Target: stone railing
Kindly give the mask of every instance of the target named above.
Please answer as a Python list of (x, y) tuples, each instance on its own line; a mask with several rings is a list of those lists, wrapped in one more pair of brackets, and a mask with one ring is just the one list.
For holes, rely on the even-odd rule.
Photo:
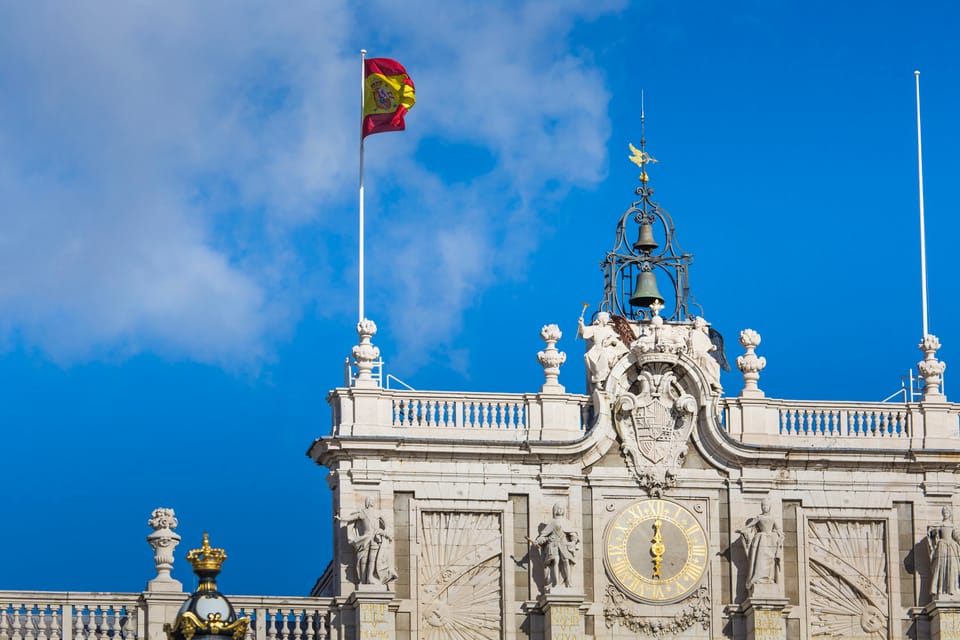
[(951, 403), (904, 403), (805, 401), (739, 397), (723, 399), (722, 404), (722, 422), (729, 435), (745, 442), (804, 448), (823, 448), (827, 447), (908, 449), (923, 446), (949, 446), (955, 448), (960, 438), (960, 405)]
[(910, 422), (911, 414), (908, 406), (873, 403), (800, 402), (793, 401), (784, 403), (778, 408), (779, 420), (779, 431), (782, 435), (803, 436), (814, 436), (850, 438), (909, 438), (911, 434)]
[(123, 639), (131, 640), (143, 637), (143, 618), (138, 593), (88, 593), (66, 592), (10, 591), (0, 591), (0, 640), (100, 640)]
[[(0, 591), (0, 640), (118, 640), (157, 639), (164, 623), (174, 623), (177, 606), (152, 606), (150, 594), (17, 591)], [(329, 636), (329, 598), (302, 597), (228, 596), (238, 615), (249, 616), (252, 622), (244, 640), (323, 640)], [(166, 593), (163, 598), (168, 605), (171, 598), (177, 605), (188, 598), (189, 593), (175, 594)], [(146, 622), (149, 618), (152, 633), (147, 633)]]
[(576, 439), (582, 436), (589, 423), (590, 409), (588, 396), (569, 394), (519, 394), (473, 393), (350, 388), (341, 388), (331, 392), (328, 398), (332, 408), (334, 434), (343, 435), (358, 435), (512, 441)]
[(329, 617), (328, 610), (330, 598), (296, 597), (291, 598), (248, 596), (227, 596), (239, 615), (251, 617), (251, 625), (244, 640), (317, 640), (326, 639), (329, 634)]

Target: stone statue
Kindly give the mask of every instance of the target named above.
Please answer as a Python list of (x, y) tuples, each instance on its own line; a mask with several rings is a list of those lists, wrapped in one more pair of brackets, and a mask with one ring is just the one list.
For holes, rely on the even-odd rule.
[(590, 345), (584, 357), (590, 383), (596, 388), (602, 388), (605, 380), (610, 371), (610, 365), (618, 351), (627, 349), (622, 343), (613, 325), (607, 312), (600, 311), (592, 325), (586, 326), (581, 315), (578, 326), (578, 335), (588, 341)]
[(746, 587), (753, 596), (756, 585), (770, 585), (779, 584), (780, 580), (779, 572), (782, 559), (783, 534), (774, 517), (770, 515), (771, 507), (769, 498), (764, 498), (761, 503), (761, 514), (747, 520), (744, 528), (738, 530), (748, 559), (748, 566)]
[(930, 594), (935, 597), (944, 596), (955, 597), (960, 595), (960, 534), (956, 530), (953, 522), (952, 509), (946, 506), (942, 510), (942, 521), (939, 525), (931, 526), (928, 530), (928, 540), (930, 556), (931, 576)]
[(697, 316), (694, 321), (693, 327), (688, 336), (688, 352), (705, 373), (713, 390), (722, 391), (720, 383), (720, 375), (721, 367), (719, 363), (710, 352), (716, 351), (717, 347), (711, 339), (708, 326), (704, 318)]
[(398, 577), (393, 568), (389, 543), (392, 542), (392, 537), (387, 533), (385, 520), (373, 510), (374, 503), (373, 498), (368, 496), (362, 509), (353, 513), (347, 518), (334, 517), (350, 527), (347, 533), (348, 541), (356, 552), (356, 570), (359, 582), (365, 584), (386, 585)]
[(580, 546), (580, 535), (565, 518), (565, 508), (559, 503), (555, 503), (552, 509), (553, 520), (546, 524), (537, 538), (531, 541), (541, 549), (546, 574), (548, 592), (559, 587), (568, 588), (572, 586), (572, 567), (576, 564), (577, 556)]

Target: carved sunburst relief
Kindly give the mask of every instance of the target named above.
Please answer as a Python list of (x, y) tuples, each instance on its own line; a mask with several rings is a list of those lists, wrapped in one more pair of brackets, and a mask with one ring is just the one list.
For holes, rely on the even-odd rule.
[(425, 640), (446, 640), (454, 638), (465, 640), (482, 639), (494, 640), (500, 637), (501, 605), (501, 531), (499, 514), (484, 513), (423, 512), (422, 521), (419, 571), (420, 599), (420, 639)]
[(809, 521), (810, 571), (810, 623), (813, 637), (873, 640), (880, 640), (887, 637), (887, 616), (888, 608), (886, 558), (883, 522)]

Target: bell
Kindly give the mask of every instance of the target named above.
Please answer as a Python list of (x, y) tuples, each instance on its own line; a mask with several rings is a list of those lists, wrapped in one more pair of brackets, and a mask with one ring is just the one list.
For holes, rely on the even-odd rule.
[(659, 246), (653, 235), (652, 225), (645, 223), (640, 224), (638, 238), (632, 247), (635, 249), (644, 252), (648, 252), (654, 250)]
[(637, 276), (635, 292), (630, 297), (629, 302), (632, 306), (641, 307), (649, 307), (655, 300), (662, 304), (664, 300), (658, 289), (655, 274), (651, 271), (643, 271)]

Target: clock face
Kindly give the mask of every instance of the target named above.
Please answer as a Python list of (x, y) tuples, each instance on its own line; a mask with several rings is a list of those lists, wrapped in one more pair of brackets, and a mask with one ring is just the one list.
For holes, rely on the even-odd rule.
[(666, 603), (679, 600), (688, 595), (697, 587), (705, 571), (707, 563), (707, 544), (704, 529), (693, 513), (677, 503), (658, 499), (648, 499), (634, 502), (619, 512), (609, 526), (605, 538), (605, 562), (608, 572), (621, 590), (637, 600), (656, 603)]

